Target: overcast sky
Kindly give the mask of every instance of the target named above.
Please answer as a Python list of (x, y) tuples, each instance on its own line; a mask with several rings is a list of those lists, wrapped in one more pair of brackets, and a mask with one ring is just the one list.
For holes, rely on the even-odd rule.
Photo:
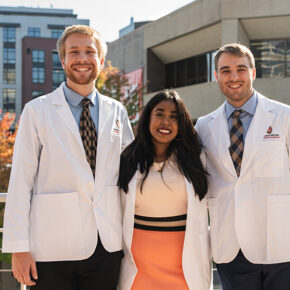
[(192, 0), (111, 0), (44, 0), (14, 0), (10, 1), (6, 0), (0, 0), (0, 6), (18, 6), (46, 8), (58, 8), (73, 9), (74, 14), (77, 14), (79, 18), (90, 20), (90, 25), (101, 33), (106, 40), (107, 41), (112, 41), (118, 38), (118, 30), (130, 24), (130, 17), (134, 17), (134, 22), (141, 21), (155, 20), (168, 14), (194, 1)]

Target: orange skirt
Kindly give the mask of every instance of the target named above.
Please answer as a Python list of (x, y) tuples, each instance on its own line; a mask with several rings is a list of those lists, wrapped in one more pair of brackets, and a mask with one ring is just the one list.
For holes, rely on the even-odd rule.
[(138, 229), (134, 228), (132, 245), (131, 249), (138, 271), (131, 289), (136, 290), (163, 290), (187, 290), (189, 289), (185, 280), (182, 267), (182, 256), (185, 232), (186, 231), (174, 231), (170, 232), (158, 231), (151, 231)]

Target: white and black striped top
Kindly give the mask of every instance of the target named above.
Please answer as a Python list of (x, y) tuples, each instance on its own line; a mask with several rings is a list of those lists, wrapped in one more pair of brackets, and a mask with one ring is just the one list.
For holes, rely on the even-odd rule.
[(140, 190), (140, 182), (143, 176), (139, 173), (136, 193), (135, 210), (135, 222), (134, 227), (138, 229), (160, 231), (184, 231), (186, 226), (187, 208), (187, 194), (184, 176), (180, 173), (177, 163), (171, 158), (163, 163), (153, 163), (153, 164), (145, 181), (142, 192)]

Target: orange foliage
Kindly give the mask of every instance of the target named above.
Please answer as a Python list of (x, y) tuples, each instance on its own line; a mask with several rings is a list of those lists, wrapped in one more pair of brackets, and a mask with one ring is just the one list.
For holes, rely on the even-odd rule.
[(11, 166), (12, 160), (13, 148), (15, 140), (16, 132), (17, 131), (15, 128), (14, 132), (11, 130), (13, 123), (15, 120), (15, 114), (7, 113), (1, 114), (1, 109), (0, 112), (0, 192), (5, 192), (7, 189)]
[(112, 66), (110, 61), (107, 61), (107, 64), (100, 73), (97, 79), (96, 86), (96, 88), (100, 91), (103, 87), (105, 83), (108, 79), (110, 77), (117, 76), (120, 72), (118, 68)]

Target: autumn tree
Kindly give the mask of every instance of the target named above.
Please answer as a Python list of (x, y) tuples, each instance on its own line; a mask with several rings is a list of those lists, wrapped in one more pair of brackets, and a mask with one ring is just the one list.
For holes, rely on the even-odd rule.
[(117, 68), (111, 65), (109, 60), (106, 67), (102, 71), (97, 79), (96, 86), (99, 92), (105, 95), (113, 98), (121, 102), (126, 108), (128, 112), (129, 119), (133, 128), (135, 127), (138, 120), (139, 113), (141, 112), (142, 106), (142, 97), (145, 87), (143, 86), (138, 86), (132, 90), (130, 87), (129, 81), (124, 72), (121, 71)]
[[(0, 192), (7, 192), (8, 184), (10, 175), (12, 159), (13, 149), (17, 129), (13, 129), (13, 125), (15, 120), (15, 114), (6, 113), (2, 114), (0, 109)], [(4, 203), (0, 203), (0, 227), (4, 227), (3, 226)], [(4, 254), (0, 253), (0, 260), (10, 262), (11, 256), (10, 254)], [(2, 241), (2, 236), (1, 239)]]
[(8, 187), (8, 183), (10, 174), (12, 160), (13, 148), (15, 140), (16, 132), (17, 130), (12, 129), (15, 119), (15, 114), (8, 113), (2, 114), (0, 109), (0, 192), (6, 192)]

